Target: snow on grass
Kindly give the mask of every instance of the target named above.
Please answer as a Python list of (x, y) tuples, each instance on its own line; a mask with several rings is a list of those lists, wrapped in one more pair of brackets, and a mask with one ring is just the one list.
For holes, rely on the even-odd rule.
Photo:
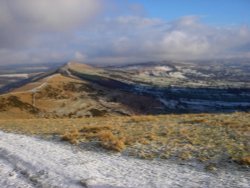
[(167, 107), (171, 109), (176, 109), (178, 104), (178, 101), (176, 100), (167, 100), (163, 98), (159, 98), (159, 101), (165, 105)]
[(23, 78), (27, 78), (30, 76), (27, 74), (0, 74), (0, 77), (9, 78), (18, 77)]
[(153, 68), (158, 71), (163, 71), (168, 72), (172, 70), (172, 68), (168, 66), (157, 66)]
[(186, 77), (180, 72), (172, 72), (168, 74), (171, 76), (169, 77), (174, 78), (185, 79)]
[(145, 188), (150, 187), (217, 187), (248, 187), (250, 183), (249, 172), (236, 170), (226, 171), (222, 169), (215, 174), (211, 173), (189, 166), (185, 166), (165, 161), (152, 161), (135, 159), (114, 154), (110, 154), (79, 149), (79, 147), (67, 145), (60, 143), (47, 141), (36, 138), (13, 134), (0, 132), (0, 187), (72, 187), (90, 187), (101, 188), (110, 187), (114, 188), (123, 187), (141, 187)]

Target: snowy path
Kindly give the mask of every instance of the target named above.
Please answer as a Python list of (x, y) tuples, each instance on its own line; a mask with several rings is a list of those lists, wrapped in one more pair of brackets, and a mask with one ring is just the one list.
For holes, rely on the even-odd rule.
[(209, 173), (197, 170), (191, 167), (171, 163), (167, 162), (139, 160), (131, 158), (84, 150), (80, 150), (76, 147), (62, 143), (46, 141), (36, 138), (0, 132), (0, 188), (11, 187), (18, 187), (22, 188), (33, 187), (56, 187), (61, 188), (68, 187), (72, 188), (77, 187), (84, 187), (85, 183), (89, 187), (103, 188), (107, 187), (116, 188), (127, 187), (150, 188), (157, 187), (162, 188), (167, 187), (171, 188), (180, 187), (243, 187), (249, 187), (250, 183), (249, 172), (233, 171), (230, 172), (220, 171), (216, 174)]

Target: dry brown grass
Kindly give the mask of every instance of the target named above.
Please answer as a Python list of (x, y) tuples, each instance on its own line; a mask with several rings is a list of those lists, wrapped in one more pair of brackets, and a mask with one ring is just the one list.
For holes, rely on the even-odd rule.
[(131, 121), (136, 122), (151, 122), (156, 120), (156, 117), (151, 115), (147, 115), (149, 116), (131, 116), (130, 120), (131, 118)]
[(98, 138), (101, 142), (101, 146), (106, 149), (116, 151), (121, 151), (125, 149), (124, 138), (120, 138), (116, 136), (115, 137), (111, 131), (101, 131), (97, 136)]
[(80, 135), (79, 131), (77, 130), (79, 129), (74, 128), (64, 133), (61, 138), (63, 139), (61, 140), (68, 141), (72, 144), (76, 144), (78, 143), (78, 139)]
[(97, 133), (104, 130), (111, 130), (112, 128), (113, 127), (109, 125), (99, 126), (95, 125), (97, 126), (85, 126), (87, 125), (83, 126), (82, 127), (80, 130), (80, 132), (87, 133)]
[(84, 126), (79, 130), (75, 128), (71, 130), (67, 131), (62, 136), (62, 140), (67, 141), (68, 141), (73, 144), (75, 144), (79, 143), (78, 139), (85, 140), (89, 140), (89, 141), (93, 140), (97, 140), (99, 141), (101, 146), (106, 149), (119, 152), (125, 149), (124, 138), (116, 136), (112, 133), (112, 127), (108, 125), (102, 126), (92, 125), (94, 126)]
[(249, 165), (250, 147), (250, 113), (234, 113), (232, 114), (195, 114), (173, 115), (145, 116), (121, 117), (104, 117), (94, 118), (72, 119), (19, 119), (0, 120), (0, 129), (7, 131), (28, 134), (35, 134), (47, 136), (54, 135), (63, 135), (63, 139), (75, 144), (78, 142), (90, 142), (95, 141), (99, 142), (101, 146), (107, 149), (115, 151), (121, 151), (126, 150), (131, 155), (143, 158), (166, 158), (177, 157), (183, 160), (196, 159), (202, 161), (219, 161), (233, 160), (245, 165)]
[(239, 163), (245, 165), (250, 165), (250, 156), (246, 156), (242, 158), (239, 160)]

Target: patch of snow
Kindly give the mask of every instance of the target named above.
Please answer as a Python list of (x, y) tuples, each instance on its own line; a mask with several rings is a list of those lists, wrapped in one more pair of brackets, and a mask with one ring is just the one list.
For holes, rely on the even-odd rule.
[(202, 106), (200, 105), (207, 106), (213, 106), (230, 107), (238, 106), (245, 107), (250, 107), (250, 103), (248, 102), (233, 102), (217, 101), (201, 100), (181, 100), (181, 102), (191, 105), (197, 105)]
[(157, 66), (153, 68), (158, 71), (162, 71), (167, 72), (172, 71), (172, 68), (168, 66)]
[(139, 74), (142, 75), (152, 76), (159, 77), (164, 77), (168, 76), (168, 71), (169, 73), (172, 69), (171, 67), (165, 66), (154, 66), (156, 67), (149, 68)]
[(139, 66), (133, 65), (135, 66), (130, 66), (124, 68), (127, 70), (137, 70), (141, 68), (141, 66)]
[(23, 70), (45, 70), (49, 69), (49, 67), (43, 66), (37, 66), (33, 67), (25, 67), (21, 69)]
[(184, 69), (186, 68), (180, 70), (185, 73), (196, 74), (198, 73), (197, 70), (187, 69), (188, 68)]
[(79, 147), (57, 142), (47, 141), (36, 138), (26, 136), (0, 132), (0, 187), (46, 187), (75, 188), (79, 187), (106, 188), (136, 188), (140, 187), (145, 188), (157, 187), (161, 188), (194, 187), (215, 187), (219, 188), (230, 187), (235, 187), (248, 188), (250, 183), (249, 174), (247, 171), (242, 171), (232, 170), (228, 171), (224, 169), (219, 170), (216, 174), (210, 173), (197, 168), (185, 165), (180, 165), (167, 161), (155, 161), (141, 160), (122, 156), (118, 154), (110, 154), (79, 149)]
[(178, 105), (178, 101), (174, 100), (166, 100), (168, 99), (159, 98), (159, 101), (167, 107), (171, 109), (176, 109), (177, 105)]
[(170, 74), (169, 72), (169, 76), (175, 78), (185, 79), (186, 77), (180, 72), (171, 72)]
[(0, 74), (0, 77), (7, 78), (11, 78), (15, 77), (18, 78), (16, 77), (21, 78), (27, 78), (30, 76), (27, 74)]
[(182, 72), (186, 74), (191, 74), (202, 77), (208, 77), (206, 78), (214, 76), (214, 74), (204, 74), (200, 72), (196, 71), (198, 70), (190, 69), (181, 69)]

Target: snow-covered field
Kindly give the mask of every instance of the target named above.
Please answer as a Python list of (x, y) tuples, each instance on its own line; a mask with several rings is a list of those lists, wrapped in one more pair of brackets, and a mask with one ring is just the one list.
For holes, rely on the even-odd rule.
[(77, 187), (94, 187), (98, 188), (109, 187), (113, 188), (132, 187), (140, 188), (155, 187), (163, 188), (166, 187), (172, 188), (179, 187), (233, 187), (249, 187), (250, 183), (250, 171), (225, 170), (221, 169), (214, 173), (206, 172), (199, 168), (186, 165), (181, 165), (166, 161), (150, 161), (142, 160), (121, 156), (118, 154), (110, 154), (81, 149), (76, 146), (71, 146), (64, 143), (53, 141), (47, 141), (32, 137), (0, 132), (0, 188), (11, 187), (15, 188), (18, 187), (22, 188), (35, 187), (59, 187), (61, 188), (68, 187), (72, 188)]

